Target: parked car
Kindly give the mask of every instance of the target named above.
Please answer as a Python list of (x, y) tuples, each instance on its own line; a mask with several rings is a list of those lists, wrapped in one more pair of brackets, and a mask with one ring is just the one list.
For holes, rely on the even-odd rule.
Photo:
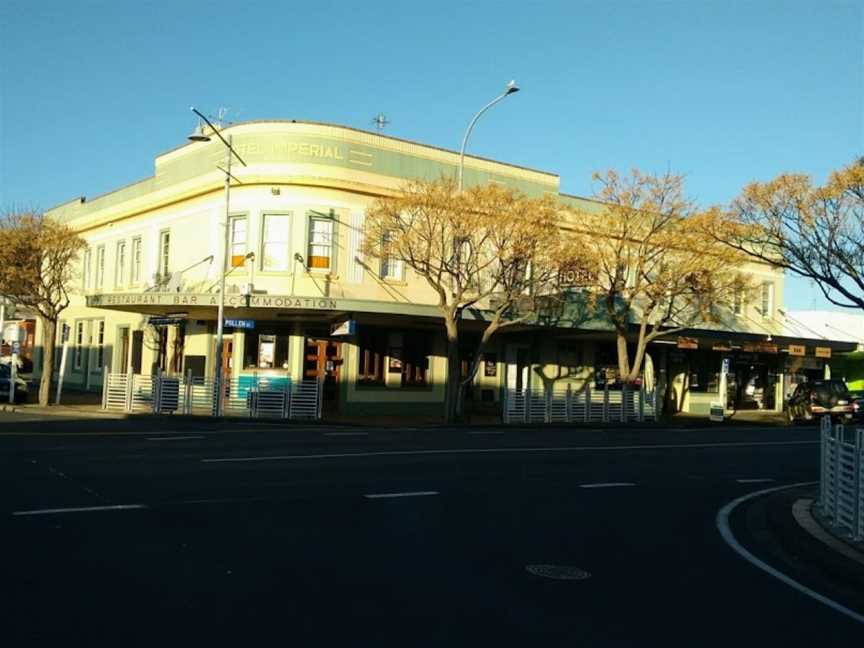
[(864, 390), (855, 390), (850, 392), (853, 409), (853, 420), (860, 421), (864, 421)]
[(842, 421), (852, 418), (854, 411), (853, 401), (849, 389), (844, 381), (835, 379), (817, 380), (800, 384), (785, 405), (786, 419), (791, 423), (801, 420), (810, 421), (817, 417), (828, 415), (835, 421)]
[[(0, 364), (0, 403), (8, 403), (9, 399), (9, 392), (11, 372), (9, 364)], [(15, 403), (23, 403), (28, 401), (28, 383), (16, 374), (14, 400)]]

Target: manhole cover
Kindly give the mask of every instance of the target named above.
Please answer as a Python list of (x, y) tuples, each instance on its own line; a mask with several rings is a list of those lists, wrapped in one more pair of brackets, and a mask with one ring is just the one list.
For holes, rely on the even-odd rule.
[(574, 567), (560, 565), (540, 564), (526, 565), (526, 570), (530, 573), (534, 575), (546, 578), (560, 580), (584, 580), (590, 578), (590, 573)]

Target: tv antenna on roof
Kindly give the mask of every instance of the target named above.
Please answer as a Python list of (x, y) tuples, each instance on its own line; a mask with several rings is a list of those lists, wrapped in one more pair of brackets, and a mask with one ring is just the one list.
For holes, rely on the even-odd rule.
[(384, 129), (390, 122), (383, 113), (384, 112), (380, 112), (372, 119), (372, 123), (376, 126), (376, 128), (380, 134)]

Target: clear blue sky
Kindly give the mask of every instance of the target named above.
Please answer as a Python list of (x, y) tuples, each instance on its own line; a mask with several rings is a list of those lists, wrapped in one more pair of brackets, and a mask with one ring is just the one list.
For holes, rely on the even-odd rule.
[[(471, 137), (470, 152), (559, 173), (562, 192), (592, 195), (591, 171), (608, 168), (676, 171), (687, 175), (689, 193), (703, 204), (728, 202), (746, 182), (792, 169), (819, 179), (864, 152), (864, 4), (859, 0), (737, 2), (733, 0), (508, 2), (270, 1), (0, 0), (0, 209), (16, 206), (49, 207), (79, 195), (94, 196), (151, 174), (154, 155), (182, 143), (194, 124), (188, 109), (191, 103), (212, 114), (220, 106), (230, 107), (232, 120), (279, 118), (312, 119), (371, 129), (371, 117), (382, 110), (392, 121), (388, 134), (455, 149), (472, 114), (514, 77), (524, 90), (486, 114)], [(785, 302), (792, 309), (826, 305), (806, 282), (790, 281)]]

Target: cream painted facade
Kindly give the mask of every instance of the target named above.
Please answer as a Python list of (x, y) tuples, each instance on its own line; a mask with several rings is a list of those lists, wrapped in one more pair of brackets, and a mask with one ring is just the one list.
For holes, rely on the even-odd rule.
[[(232, 379), (255, 374), (299, 379), (326, 374), (330, 408), (346, 414), (387, 413), (440, 414), (446, 366), (443, 327), (434, 307), (436, 299), (429, 285), (401, 267), (387, 273), (378, 259), (364, 259), (360, 251), (364, 214), (376, 197), (393, 194), (408, 179), (432, 179), (456, 173), (458, 153), (349, 128), (322, 124), (269, 121), (234, 124), (223, 131), (249, 166), (235, 163), (229, 215), (230, 257), (252, 256), (226, 276), (226, 318), (255, 321), (255, 329), (226, 329)], [(224, 175), (216, 166), (224, 163), (225, 148), (216, 138), (210, 142), (185, 144), (156, 158), (154, 176), (95, 198), (70, 201), (47, 212), (80, 232), (90, 246), (81, 260), (78, 294), (61, 320), (71, 328), (65, 386), (99, 389), (104, 369), (148, 373), (156, 370), (212, 376), (218, 356), (214, 345), (218, 280), (223, 269)], [(528, 371), (536, 384), (594, 381), (607, 360), (611, 335), (601, 327), (560, 327), (553, 329), (527, 329), (499, 336), (477, 378), (474, 396), (478, 411), (495, 412), (503, 388), (523, 383)], [(714, 353), (718, 372), (721, 356), (782, 333), (783, 274), (773, 269), (755, 265), (741, 269), (766, 286), (714, 331), (695, 331), (701, 352)], [(558, 175), (467, 156), (465, 184), (496, 182), (519, 188), (530, 195), (553, 194), (565, 202), (599, 209), (598, 203), (560, 194)], [(664, 345), (651, 345), (652, 364), (676, 387), (678, 409), (701, 411), (718, 395), (693, 389), (687, 351)], [(333, 327), (348, 320), (356, 321), (356, 335), (333, 336)], [(774, 374), (783, 374), (780, 349), (770, 355)], [(775, 404), (782, 402), (783, 380), (772, 382)], [(174, 317), (169, 325), (152, 326), (151, 317)], [(753, 364), (764, 363), (760, 350), (751, 352)], [(711, 351), (719, 343), (730, 351)], [(469, 331), (480, 323), (467, 322)]]

